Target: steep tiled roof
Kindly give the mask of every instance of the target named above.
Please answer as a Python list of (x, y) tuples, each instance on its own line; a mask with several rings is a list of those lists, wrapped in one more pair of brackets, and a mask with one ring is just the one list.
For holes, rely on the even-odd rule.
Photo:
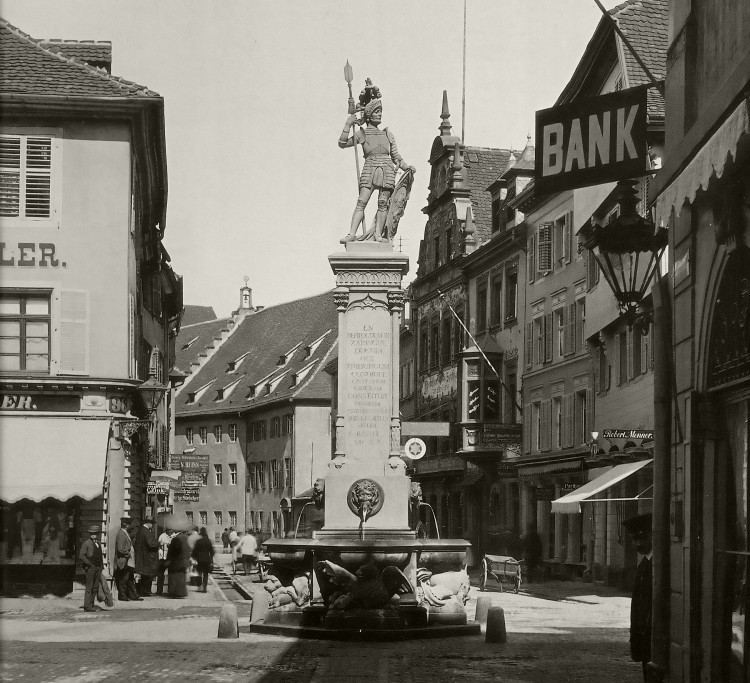
[[(499, 177), (504, 173), (508, 166), (511, 150), (466, 146), (463, 155), (463, 162), (466, 169), (476, 233), (477, 238), (480, 243), (489, 239), (491, 235), (491, 196), (487, 188)], [(514, 152), (518, 157), (521, 152)]]
[(216, 320), (217, 317), (212, 306), (185, 305), (183, 310), (182, 325), (185, 326), (207, 321)]
[[(665, 79), (666, 69), (666, 55), (668, 44), (668, 24), (669, 4), (668, 0), (628, 0), (609, 11), (616, 19), (620, 28), (633, 46), (636, 51), (657, 80)], [(650, 81), (624, 43), (622, 47), (625, 61), (628, 87), (633, 87), (651, 82)], [(654, 89), (650, 89), (648, 95), (648, 112), (651, 117), (663, 118), (665, 110), (664, 98)]]
[(0, 94), (31, 95), (65, 95), (69, 97), (159, 97), (159, 95), (140, 85), (108, 74), (105, 70), (92, 67), (71, 57), (67, 57), (64, 49), (56, 52), (44, 47), (42, 43), (0, 18)]
[(106, 64), (111, 66), (112, 56), (112, 45), (110, 41), (94, 41), (60, 40), (55, 39), (51, 40), (41, 40), (37, 41), (40, 46), (54, 53), (60, 53), (65, 57), (74, 59), (89, 64)]
[(200, 361), (207, 356), (207, 351), (215, 347), (217, 339), (221, 338), (230, 328), (233, 324), (231, 318), (215, 319), (189, 324), (183, 323), (176, 341), (176, 354), (175, 367), (183, 372), (191, 372), (191, 363)]
[[(186, 383), (176, 398), (176, 416), (181, 417), (198, 414), (246, 410), (280, 400), (299, 399), (331, 400), (330, 376), (322, 370), (336, 344), (338, 333), (338, 314), (330, 291), (321, 294), (266, 308), (243, 318), (235, 329)], [(192, 403), (189, 395), (208, 385), (208, 389)], [(196, 330), (215, 325), (218, 321), (191, 326)], [(218, 389), (226, 389), (227, 397), (217, 401)], [(183, 327), (180, 338), (186, 333)]]

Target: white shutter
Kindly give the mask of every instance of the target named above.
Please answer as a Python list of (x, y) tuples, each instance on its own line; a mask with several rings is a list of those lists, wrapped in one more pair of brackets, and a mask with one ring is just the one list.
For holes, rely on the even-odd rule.
[(572, 241), (573, 229), (573, 212), (567, 212), (564, 217), (563, 234), (563, 251), (562, 258), (564, 263), (570, 263), (572, 256), (572, 247), (573, 239)]
[(530, 283), (534, 282), (536, 271), (535, 261), (536, 249), (536, 236), (533, 234), (529, 236), (527, 243), (527, 281)]
[(60, 359), (60, 372), (71, 374), (86, 374), (88, 370), (89, 343), (88, 336), (88, 295), (86, 291), (63, 290), (61, 294)]
[(544, 274), (552, 269), (552, 223), (544, 223), (539, 226), (537, 237), (537, 270), (539, 274)]
[(0, 136), (0, 216), (7, 217), (16, 217), (20, 216), (21, 158), (21, 138), (17, 136)]

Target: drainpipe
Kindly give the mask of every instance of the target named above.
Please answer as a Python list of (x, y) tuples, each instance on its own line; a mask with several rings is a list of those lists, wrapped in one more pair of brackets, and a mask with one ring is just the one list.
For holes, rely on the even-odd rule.
[(670, 555), (671, 551), (670, 528), (672, 408), (672, 320), (668, 274), (659, 279), (652, 291), (654, 304), (654, 426), (653, 547), (653, 587), (652, 610), (651, 659), (649, 663), (649, 680), (655, 682), (665, 681), (669, 666), (670, 630)]

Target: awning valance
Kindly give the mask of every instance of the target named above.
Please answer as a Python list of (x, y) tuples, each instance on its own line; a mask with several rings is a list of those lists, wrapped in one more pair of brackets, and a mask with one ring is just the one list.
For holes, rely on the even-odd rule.
[(484, 471), (477, 469), (473, 470), (467, 471), (462, 480), (458, 484), (459, 487), (469, 487), (476, 484), (484, 477)]
[(576, 514), (581, 512), (580, 503), (588, 500), (597, 494), (613, 486), (652, 462), (652, 459), (626, 463), (614, 466), (576, 490), (552, 502), (551, 507), (552, 512), (557, 513)]
[(9, 417), (2, 419), (0, 426), (0, 500), (10, 503), (26, 498), (39, 502), (49, 497), (66, 500), (76, 495), (89, 500), (103, 494), (106, 458), (110, 428), (110, 419), (83, 419), (40, 417), (27, 418)]
[(656, 225), (667, 224), (673, 208), (678, 216), (686, 200), (692, 204), (699, 189), (706, 190), (713, 175), (721, 179), (728, 155), (734, 158), (740, 137), (744, 134), (750, 132), (750, 115), (748, 111), (750, 103), (746, 98), (727, 118), (687, 165), (664, 190), (655, 201)]

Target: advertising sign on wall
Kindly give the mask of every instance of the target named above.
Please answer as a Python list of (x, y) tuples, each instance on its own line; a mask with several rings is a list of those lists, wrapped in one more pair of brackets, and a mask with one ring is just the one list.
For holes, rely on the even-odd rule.
[(646, 137), (647, 112), (646, 107), (647, 87), (636, 87), (542, 110), (536, 111), (535, 192), (541, 195), (570, 189), (641, 176), (648, 171), (648, 151)]

